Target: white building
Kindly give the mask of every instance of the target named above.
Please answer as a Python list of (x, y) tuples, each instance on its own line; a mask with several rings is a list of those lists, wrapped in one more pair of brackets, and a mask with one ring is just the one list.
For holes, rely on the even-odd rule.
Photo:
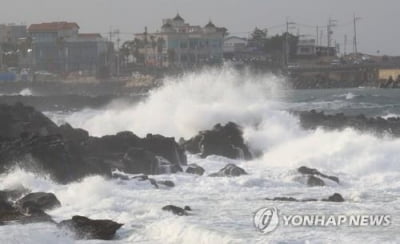
[(235, 36), (231, 36), (224, 39), (223, 53), (234, 53), (243, 51), (246, 49), (248, 42), (249, 41), (245, 38), (243, 38)]
[(182, 17), (178, 14), (174, 19), (164, 19), (161, 31), (153, 33), (147, 33), (147, 29), (144, 33), (136, 34), (135, 37), (143, 42), (141, 52), (144, 56), (146, 65), (157, 66), (165, 66), (188, 67), (205, 64), (220, 63), (223, 57), (223, 40), (226, 30), (225, 28), (217, 28), (211, 21), (203, 27), (186, 23)]

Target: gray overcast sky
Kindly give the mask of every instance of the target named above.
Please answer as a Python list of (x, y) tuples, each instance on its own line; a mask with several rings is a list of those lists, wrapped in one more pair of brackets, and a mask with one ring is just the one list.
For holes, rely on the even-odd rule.
[[(104, 34), (109, 31), (110, 27), (117, 28), (126, 33), (142, 32), (146, 25), (150, 31), (159, 30), (161, 23), (161, 19), (175, 16), (178, 10), (188, 23), (205, 25), (211, 18), (216, 25), (227, 27), (231, 33), (244, 36), (256, 26), (263, 28), (284, 24), (287, 16), (293, 21), (303, 25), (297, 25), (301, 34), (316, 35), (315, 27), (309, 27), (305, 25), (326, 25), (329, 17), (338, 20), (338, 26), (334, 31), (334, 37), (343, 49), (344, 35), (348, 34), (348, 52), (352, 47), (351, 43), (353, 36), (351, 21), (354, 13), (362, 18), (358, 25), (359, 51), (374, 54), (379, 50), (385, 54), (400, 55), (400, 32), (397, 28), (400, 23), (400, 0), (254, 0), (98, 0), (1, 0), (0, 17), (0, 23), (24, 23), (28, 24), (49, 21), (75, 21), (81, 26), (81, 32), (99, 32)], [(285, 29), (281, 27), (268, 30), (270, 34), (281, 32)], [(133, 35), (126, 34), (121, 38), (126, 39)], [(326, 31), (323, 38), (326, 43)], [(294, 35), (298, 30), (293, 30)]]

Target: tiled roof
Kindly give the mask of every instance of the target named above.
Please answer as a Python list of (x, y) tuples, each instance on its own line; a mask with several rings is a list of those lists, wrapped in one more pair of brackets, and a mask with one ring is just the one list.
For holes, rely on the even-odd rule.
[(48, 31), (50, 32), (55, 31), (66, 30), (70, 29), (77, 28), (79, 29), (79, 25), (77, 23), (71, 22), (49, 22), (51, 23), (32, 24), (28, 29), (29, 32), (35, 32)]
[(184, 21), (184, 20), (179, 14), (179, 12), (176, 16), (176, 18), (175, 16), (173, 20), (176, 21)]

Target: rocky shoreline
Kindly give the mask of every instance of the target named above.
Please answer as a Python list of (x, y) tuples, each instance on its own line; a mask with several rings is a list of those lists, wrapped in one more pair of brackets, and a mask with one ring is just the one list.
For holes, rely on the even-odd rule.
[[(124, 181), (143, 181), (157, 189), (174, 188), (176, 183), (166, 180), (155, 180), (151, 175), (181, 173), (191, 174), (195, 177), (244, 177), (249, 174), (246, 170), (231, 163), (216, 172), (204, 176), (205, 171), (201, 166), (194, 164), (187, 165), (187, 153), (196, 154), (203, 158), (214, 155), (246, 161), (254, 157), (245, 143), (240, 126), (231, 122), (224, 125), (218, 124), (209, 130), (202, 131), (188, 140), (177, 141), (173, 138), (150, 134), (142, 138), (131, 132), (122, 132), (101, 137), (90, 136), (84, 129), (74, 128), (67, 124), (59, 126), (32, 107), (18, 103), (14, 105), (0, 105), (0, 174), (5, 174), (10, 170), (17, 166), (27, 170), (50, 175), (55, 182), (66, 184), (79, 180), (89, 175), (99, 175)], [(32, 192), (28, 189), (1, 189), (0, 194), (0, 224), (24, 224), (40, 222), (53, 223), (61, 229), (74, 233), (77, 239), (113, 239), (116, 232), (123, 225), (110, 220), (98, 220), (76, 215), (57, 224), (45, 211), (63, 206), (54, 194), (43, 192)], [(367, 118), (363, 116), (328, 115), (314, 111), (295, 112), (303, 128), (310, 129), (321, 127), (328, 129), (341, 129), (352, 127), (357, 129), (396, 136), (400, 136), (400, 119)], [(322, 187), (333, 184), (340, 185), (341, 181), (338, 177), (326, 174), (316, 169), (303, 166), (297, 169), (294, 181), (309, 187)], [(342, 202), (346, 199), (339, 193), (317, 199), (313, 198), (297, 199), (290, 196), (274, 196), (262, 199), (278, 201), (312, 202), (317, 201)], [(161, 209), (180, 216), (192, 216), (190, 206), (181, 207), (166, 205)]]

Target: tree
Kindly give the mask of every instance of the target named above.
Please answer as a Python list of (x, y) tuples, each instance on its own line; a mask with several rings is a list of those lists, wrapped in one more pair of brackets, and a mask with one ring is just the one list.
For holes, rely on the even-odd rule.
[(256, 27), (252, 33), (251, 34), (249, 40), (249, 46), (253, 48), (255, 48), (259, 51), (265, 51), (265, 47), (267, 39), (267, 30), (262, 30)]

